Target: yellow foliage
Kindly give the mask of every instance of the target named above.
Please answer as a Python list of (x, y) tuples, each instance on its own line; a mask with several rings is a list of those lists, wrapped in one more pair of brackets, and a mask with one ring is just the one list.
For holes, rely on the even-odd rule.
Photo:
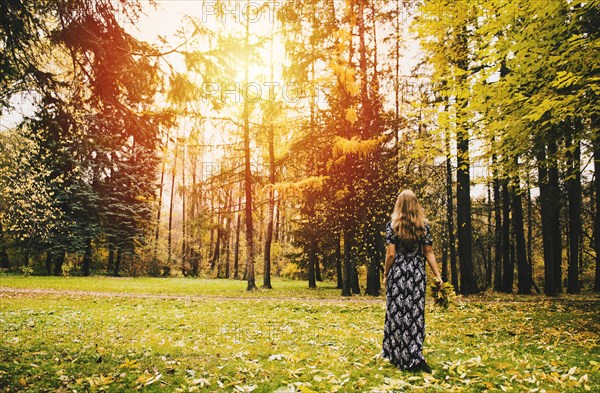
[(298, 279), (302, 276), (303, 270), (299, 268), (299, 266), (293, 262), (287, 262), (282, 269), (280, 274), (284, 277), (291, 279)]
[(356, 71), (355, 69), (344, 64), (340, 64), (333, 61), (330, 65), (332, 69), (340, 84), (343, 88), (349, 95), (354, 96), (358, 95), (360, 88), (360, 84), (356, 77)]
[(348, 195), (350, 193), (346, 186), (344, 189), (336, 191), (335, 198), (339, 201), (343, 201)]
[(357, 154), (364, 157), (378, 146), (380, 142), (379, 138), (367, 140), (361, 140), (355, 137), (353, 137), (350, 139), (340, 137), (336, 137), (333, 149), (334, 149), (334, 156), (338, 156), (348, 154)]
[(353, 107), (351, 108), (346, 109), (346, 120), (352, 124), (354, 124), (358, 119), (357, 111), (356, 108)]
[[(310, 189), (318, 191), (322, 189), (325, 182), (329, 177), (327, 176), (314, 176), (301, 180), (297, 182), (280, 182), (276, 183), (271, 187), (280, 194), (283, 194), (289, 196), (301, 196), (302, 192), (306, 190)], [(266, 189), (268, 190), (271, 186), (267, 184)]]

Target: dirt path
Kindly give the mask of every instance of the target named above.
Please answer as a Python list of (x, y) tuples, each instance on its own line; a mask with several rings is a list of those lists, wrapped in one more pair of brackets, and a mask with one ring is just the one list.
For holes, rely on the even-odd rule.
[(0, 297), (8, 295), (19, 295), (23, 296), (32, 295), (53, 295), (84, 296), (114, 298), (157, 299), (195, 301), (279, 301), (284, 302), (286, 301), (316, 303), (351, 303), (384, 304), (386, 301), (380, 298), (370, 299), (366, 299), (354, 297), (333, 299), (296, 298), (292, 297), (279, 298), (273, 297), (260, 297), (256, 296), (252, 297), (218, 296), (206, 295), (180, 295), (158, 294), (129, 293), (119, 292), (84, 291), (26, 288), (0, 287)]
[[(0, 287), (0, 297), (7, 296), (25, 296), (58, 295), (115, 298), (152, 299), (194, 301), (274, 301), (284, 302), (289, 301), (296, 302), (341, 304), (345, 303), (366, 304), (385, 304), (385, 298), (366, 298), (354, 296), (346, 298), (326, 298), (322, 299), (291, 297), (231, 296), (199, 295), (153, 294), (118, 292), (86, 291), (28, 288)], [(549, 302), (573, 303), (577, 304), (584, 303), (600, 305), (600, 296), (592, 293), (589, 297), (562, 297), (550, 298), (540, 295), (526, 296), (517, 300), (487, 298), (478, 296), (461, 297), (455, 301), (459, 304), (466, 303), (522, 303)]]

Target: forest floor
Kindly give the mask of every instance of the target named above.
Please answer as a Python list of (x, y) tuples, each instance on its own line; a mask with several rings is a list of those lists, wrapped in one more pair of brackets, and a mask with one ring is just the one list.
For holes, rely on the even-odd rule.
[(92, 391), (237, 392), (396, 392), (420, 389), (427, 391), (502, 391), (561, 392), (596, 391), (600, 385), (600, 296), (591, 294), (562, 296), (550, 299), (539, 295), (527, 296), (489, 294), (458, 299), (449, 310), (438, 309), (428, 299), (426, 315), (427, 331), (424, 353), (433, 370), (432, 374), (400, 372), (380, 357), (385, 299), (357, 296), (342, 298), (334, 283), (323, 283), (318, 290), (306, 290), (306, 282), (273, 280), (274, 290), (245, 291), (245, 282), (231, 280), (82, 277), (28, 277), (0, 275), (0, 391), (14, 392), (63, 391)]

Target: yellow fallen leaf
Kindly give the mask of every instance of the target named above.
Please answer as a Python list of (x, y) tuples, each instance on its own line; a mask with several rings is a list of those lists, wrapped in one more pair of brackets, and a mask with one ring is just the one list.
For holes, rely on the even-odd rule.
[(298, 388), (301, 393), (317, 393), (317, 392), (313, 390), (306, 386), (302, 385), (298, 387)]

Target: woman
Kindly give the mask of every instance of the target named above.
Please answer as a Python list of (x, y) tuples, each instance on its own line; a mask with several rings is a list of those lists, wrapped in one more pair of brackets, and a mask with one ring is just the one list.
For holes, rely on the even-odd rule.
[(434, 280), (441, 289), (442, 282), (432, 248), (432, 237), (428, 223), (414, 193), (409, 190), (404, 190), (398, 196), (391, 219), (386, 225), (386, 238), (387, 252), (385, 266), (385, 274), (387, 299), (382, 356), (402, 370), (432, 372), (423, 356), (422, 351), (425, 329), (424, 316), (426, 281), (425, 267), (423, 259), (426, 259), (434, 274)]

